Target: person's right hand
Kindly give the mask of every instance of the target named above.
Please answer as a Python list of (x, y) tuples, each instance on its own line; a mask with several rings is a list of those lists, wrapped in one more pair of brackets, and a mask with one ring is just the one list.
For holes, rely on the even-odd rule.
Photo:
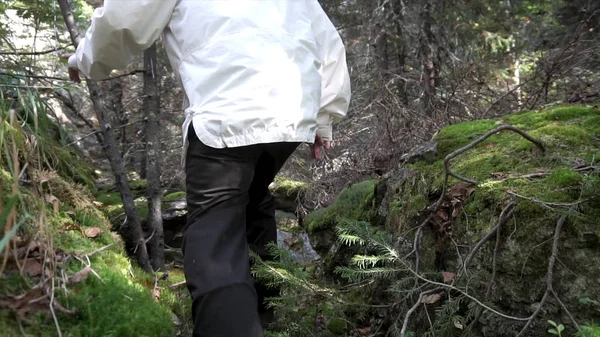
[(321, 158), (321, 150), (323, 146), (326, 150), (330, 148), (330, 142), (328, 141), (324, 141), (321, 136), (317, 133), (315, 138), (315, 142), (314, 143), (309, 145), (311, 153), (314, 159), (320, 160)]

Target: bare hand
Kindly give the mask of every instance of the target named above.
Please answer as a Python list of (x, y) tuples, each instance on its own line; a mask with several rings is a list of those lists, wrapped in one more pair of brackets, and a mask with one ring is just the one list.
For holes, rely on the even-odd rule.
[(328, 141), (323, 141), (322, 137), (317, 133), (315, 138), (315, 142), (314, 143), (309, 145), (313, 158), (320, 160), (321, 158), (321, 151), (322, 147), (325, 147), (325, 149), (330, 149), (330, 142)]
[(68, 69), (69, 75), (70, 80), (71, 80), (76, 83), (80, 83), (81, 82), (79, 74), (79, 70), (77, 69), (70, 68)]

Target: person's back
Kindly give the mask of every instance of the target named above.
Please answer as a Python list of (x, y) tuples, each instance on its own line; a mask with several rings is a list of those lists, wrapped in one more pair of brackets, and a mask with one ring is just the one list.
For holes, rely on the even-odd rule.
[[(309, 143), (316, 159), (321, 146), (332, 140), (331, 124), (346, 114), (350, 97), (350, 86), (344, 46), (339, 35), (316, 0), (212, 0), (105, 0), (104, 7), (95, 11), (91, 26), (76, 53), (69, 60), (69, 66), (94, 79), (106, 78), (112, 69), (124, 68), (134, 57), (152, 44), (163, 32), (165, 45), (173, 70), (178, 76), (186, 94), (185, 110), (186, 118), (183, 129), (188, 215), (183, 247), (186, 281), (193, 300), (194, 336), (229, 337), (252, 337), (263, 336), (257, 311), (266, 311), (264, 299), (278, 294), (253, 282), (249, 272), (248, 245), (264, 259), (271, 259), (265, 245), (276, 241), (274, 200), (267, 187), (300, 143)], [(78, 80), (77, 75), (71, 72), (72, 79)]]

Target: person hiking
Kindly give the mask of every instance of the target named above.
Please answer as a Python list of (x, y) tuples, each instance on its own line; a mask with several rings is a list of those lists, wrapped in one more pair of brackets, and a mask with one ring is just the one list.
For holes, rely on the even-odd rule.
[(185, 171), (188, 214), (183, 243), (184, 269), (187, 287), (192, 298), (193, 335), (205, 337), (263, 337), (262, 321), (273, 314), (266, 306), (265, 298), (280, 296), (279, 291), (254, 282), (250, 272), (249, 247), (265, 260), (272, 259), (265, 246), (277, 240), (274, 201), (268, 187), (284, 164), (301, 143), (308, 143), (313, 157), (320, 160), (322, 148), (329, 148), (333, 138), (331, 125), (344, 118), (348, 110), (351, 92), (345, 47), (339, 34), (317, 0), (231, 0), (225, 1), (186, 0), (105, 0), (103, 6), (94, 11), (90, 26), (75, 52), (68, 60), (70, 79), (80, 83), (80, 73), (92, 80), (106, 79), (113, 70), (123, 68), (161, 37), (172, 69), (185, 92), (182, 165)]

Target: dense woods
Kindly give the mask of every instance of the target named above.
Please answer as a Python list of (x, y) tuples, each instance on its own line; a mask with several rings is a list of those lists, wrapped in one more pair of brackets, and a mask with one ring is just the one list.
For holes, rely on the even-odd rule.
[[(320, 0), (345, 42), (352, 81), (352, 99), (348, 118), (334, 126), (334, 144), (321, 162), (311, 159), (307, 146), (300, 146), (273, 185), (281, 228), (277, 262), (257, 263), (256, 276), (285, 287), (287, 294), (276, 304), (280, 320), (276, 336), (600, 336), (600, 244), (600, 168), (600, 2), (592, 0)], [(185, 212), (184, 178), (180, 163), (183, 94), (173, 74), (160, 39), (125, 69), (114, 71), (108, 79), (77, 84), (68, 80), (66, 64), (102, 0), (0, 0), (0, 231), (0, 336), (34, 335), (53, 336), (131, 335), (135, 331), (163, 336), (189, 334), (189, 302), (183, 281), (179, 248)], [(120, 308), (123, 323), (111, 323), (108, 302)], [(98, 299), (108, 310), (91, 308), (84, 298)], [(134, 315), (129, 308), (144, 306), (143, 315)], [(101, 297), (116, 288), (120, 295)]]

